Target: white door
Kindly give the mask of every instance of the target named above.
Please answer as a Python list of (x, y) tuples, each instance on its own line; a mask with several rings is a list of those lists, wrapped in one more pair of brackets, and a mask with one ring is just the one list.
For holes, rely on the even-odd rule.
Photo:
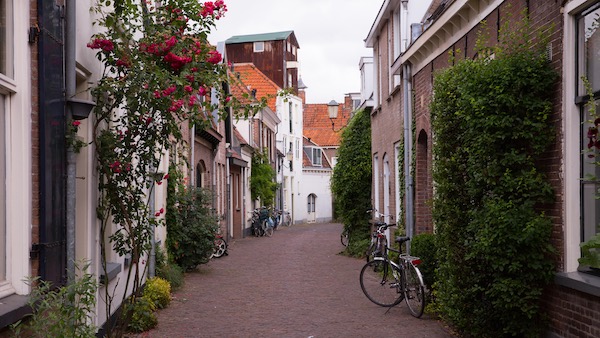
[(310, 223), (315, 223), (316, 221), (316, 195), (314, 194), (310, 194), (307, 199), (307, 205), (308, 213), (307, 222)]

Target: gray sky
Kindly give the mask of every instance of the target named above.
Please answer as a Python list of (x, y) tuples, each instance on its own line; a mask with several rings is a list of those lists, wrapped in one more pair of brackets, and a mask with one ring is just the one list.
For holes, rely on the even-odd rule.
[(217, 21), (217, 26), (209, 36), (209, 41), (214, 45), (235, 35), (257, 34), (282, 31), (293, 30), (300, 46), (299, 52), (300, 72), (303, 81), (307, 87), (306, 92), (307, 103), (326, 103), (333, 99), (339, 102), (343, 102), (344, 93), (360, 92), (360, 74), (358, 66), (361, 56), (372, 56), (372, 50), (364, 47), (364, 41), (383, 1), (379, 0), (224, 0), (228, 10), (225, 16)]

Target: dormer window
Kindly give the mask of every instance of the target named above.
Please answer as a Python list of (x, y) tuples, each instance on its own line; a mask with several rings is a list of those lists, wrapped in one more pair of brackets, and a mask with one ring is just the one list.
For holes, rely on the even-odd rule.
[(318, 167), (322, 166), (322, 150), (321, 148), (313, 147), (305, 147), (304, 149), (312, 164), (312, 166), (318, 166)]
[(262, 41), (258, 41), (260, 42), (254, 42), (253, 45), (254, 52), (263, 52), (264, 50), (264, 42)]

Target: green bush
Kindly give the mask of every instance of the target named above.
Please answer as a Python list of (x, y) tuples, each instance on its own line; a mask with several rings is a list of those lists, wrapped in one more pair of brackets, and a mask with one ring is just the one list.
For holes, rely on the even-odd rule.
[(169, 282), (159, 277), (154, 277), (147, 280), (142, 296), (153, 302), (156, 308), (161, 309), (166, 308), (170, 302), (171, 298), (171, 287)]
[(420, 258), (422, 263), (417, 265), (423, 276), (424, 282), (429, 289), (431, 289), (435, 281), (435, 271), (437, 267), (437, 258), (436, 239), (434, 234), (428, 233), (422, 233), (413, 237), (411, 241), (411, 254)]
[(68, 285), (58, 288), (53, 287), (49, 282), (41, 280), (37, 277), (29, 279), (28, 284), (32, 286), (32, 290), (29, 296), (28, 305), (34, 310), (24, 321), (20, 321), (10, 327), (16, 337), (95, 337), (97, 329), (92, 320), (95, 308), (98, 284), (94, 276), (86, 272), (87, 264), (81, 271), (81, 275)]
[(477, 60), (455, 58), (455, 65), (435, 75), (431, 110), (433, 132), (435, 136), (433, 176), (436, 186), (433, 208), (439, 256), (437, 299), (443, 317), (466, 335), (480, 337), (501, 337), (512, 336), (539, 337), (544, 329), (544, 315), (540, 306), (542, 291), (551, 281), (553, 274), (553, 249), (551, 242), (552, 223), (540, 209), (554, 198), (551, 186), (539, 168), (539, 161), (552, 142), (556, 130), (549, 116), (552, 112), (552, 103), (549, 96), (555, 92), (554, 83), (557, 76), (547, 60), (545, 45), (529, 35), (526, 25), (520, 37), (502, 38), (492, 58), (482, 50)]
[(184, 281), (184, 274), (182, 269), (173, 262), (170, 261), (162, 247), (158, 246), (156, 249), (156, 276), (160, 277), (168, 281), (171, 287), (171, 291), (174, 291), (178, 289), (183, 285)]
[[(341, 142), (338, 152), (338, 161), (334, 169), (331, 181), (331, 188), (334, 200), (334, 207), (336, 216), (350, 232), (349, 246), (347, 250), (349, 254), (363, 256), (368, 245), (370, 237), (369, 219), (370, 215), (366, 211), (371, 208), (371, 182), (372, 172), (370, 112), (361, 110), (356, 112), (342, 133)], [(363, 246), (365, 238), (368, 242)]]
[[(211, 213), (212, 194), (208, 189), (170, 185), (168, 189), (166, 222), (167, 226), (167, 248), (174, 262), (184, 269), (192, 269), (201, 264), (207, 263), (213, 253), (215, 234), (218, 228), (218, 221), (216, 216)], [(170, 170), (168, 175), (178, 175), (174, 170)]]
[(169, 282), (172, 291), (178, 290), (184, 283), (184, 273), (181, 267), (180, 267), (174, 263), (168, 263), (157, 269), (157, 276), (162, 278)]
[(253, 200), (260, 199), (262, 204), (268, 207), (273, 205), (276, 189), (277, 191), (276, 173), (269, 161), (268, 155), (266, 151), (260, 153), (256, 152), (252, 158), (252, 162), (250, 182), (251, 197)]
[(144, 297), (138, 297), (134, 300), (128, 299), (124, 307), (124, 314), (129, 317), (129, 321), (125, 320), (124, 322), (127, 323), (127, 330), (130, 332), (138, 333), (150, 330), (158, 324), (157, 316), (155, 312), (156, 308), (152, 301)]

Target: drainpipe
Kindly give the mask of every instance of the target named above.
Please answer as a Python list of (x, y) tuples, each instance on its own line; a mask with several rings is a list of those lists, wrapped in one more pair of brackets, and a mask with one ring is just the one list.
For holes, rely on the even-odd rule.
[[(412, 114), (410, 100), (411, 85), (410, 78), (411, 74), (410, 65), (406, 64), (403, 67), (403, 92), (404, 140), (405, 186), (405, 210), (406, 228), (407, 236), (413, 237), (414, 222), (413, 189), (414, 183), (411, 175), (412, 141)], [(407, 242), (407, 248), (409, 254), (410, 252), (410, 242)]]
[(190, 164), (190, 176), (189, 183), (190, 187), (194, 187), (196, 186), (195, 155), (195, 124), (193, 124), (191, 130), (191, 137), (190, 141), (191, 145)]
[[(75, 278), (75, 221), (76, 209), (75, 205), (76, 167), (76, 155), (72, 146), (68, 143), (66, 151), (67, 168), (66, 187), (66, 226), (67, 248), (67, 280), (69, 284), (73, 282)], [(76, 93), (76, 52), (75, 48), (76, 42), (76, 0), (66, 0), (65, 27), (65, 92), (65, 97), (67, 100), (73, 98)], [(67, 104), (66, 117), (67, 123), (71, 123), (73, 114), (71, 106)]]

